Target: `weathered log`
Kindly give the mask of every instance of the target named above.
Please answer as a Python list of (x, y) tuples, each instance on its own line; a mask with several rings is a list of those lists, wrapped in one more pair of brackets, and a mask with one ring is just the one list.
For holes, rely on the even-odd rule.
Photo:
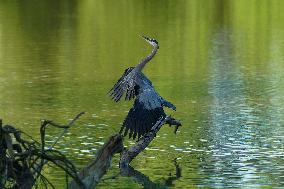
[[(107, 171), (110, 168), (112, 156), (116, 153), (120, 153), (122, 151), (123, 147), (122, 138), (120, 135), (117, 134), (112, 136), (109, 139), (102, 147), (98, 152), (96, 156), (96, 159), (87, 166), (80, 171), (78, 175), (79, 177), (85, 185), (87, 189), (92, 189), (97, 185), (101, 178)], [(77, 189), (79, 188), (76, 182), (75, 181), (71, 181), (66, 188), (71, 189)]]

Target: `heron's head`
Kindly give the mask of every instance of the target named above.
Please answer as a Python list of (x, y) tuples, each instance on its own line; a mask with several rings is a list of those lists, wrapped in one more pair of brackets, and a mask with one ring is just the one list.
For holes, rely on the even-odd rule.
[(144, 39), (153, 46), (155, 47), (156, 45), (159, 50), (159, 48), (158, 41), (154, 39), (148, 38), (150, 37), (142, 36), (143, 40)]

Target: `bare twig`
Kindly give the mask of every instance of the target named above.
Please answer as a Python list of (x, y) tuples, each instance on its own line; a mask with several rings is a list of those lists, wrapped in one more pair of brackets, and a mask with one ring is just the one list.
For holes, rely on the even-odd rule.
[[(71, 127), (75, 122), (77, 120), (85, 113), (83, 112), (81, 112), (72, 119), (68, 124), (64, 125), (60, 125), (49, 120), (43, 120), (41, 124), (40, 130), (41, 140), (41, 154), (44, 155), (45, 155), (45, 153), (49, 151), (56, 152), (58, 153), (58, 151), (51, 150), (53, 149), (53, 148), (57, 143), (63, 136), (67, 131), (67, 129)], [(66, 167), (68, 164), (72, 166), (71, 167), (69, 170), (68, 168), (64, 171), (70, 175), (71, 175), (81, 188), (85, 188), (84, 187), (79, 179), (77, 179), (78, 176), (76, 172), (73, 176), (70, 172), (67, 172), (71, 170), (76, 170), (75, 166), (70, 162), (69, 161), (67, 162), (67, 158), (62, 154), (60, 154), (62, 158), (60, 159), (65, 161), (65, 165), (61, 166), (60, 164), (57, 164), (58, 160), (56, 161), (52, 161), (54, 159), (52, 158), (48, 159), (48, 155), (44, 158), (38, 158), (42, 161), (38, 162), (38, 163), (35, 169), (35, 173), (36, 173), (40, 172), (45, 164), (49, 161), (51, 161), (56, 164), (58, 166), (62, 168)], [(48, 125), (49, 125), (60, 128), (64, 128), (64, 129), (59, 136), (47, 150), (45, 150), (45, 131)], [(41, 175), (37, 174), (36, 179)], [(62, 161), (63, 162), (64, 164), (64, 161)]]
[[(64, 128), (64, 129), (53, 143), (49, 148), (50, 149), (52, 149), (63, 136), (67, 131), (75, 122), (77, 120), (86, 112), (82, 112), (80, 113), (73, 118), (69, 123), (65, 125), (61, 125), (57, 124), (52, 121), (48, 120), (43, 120), (41, 124), (41, 129), (40, 127), (41, 133), (43, 133), (44, 135), (46, 127), (49, 125), (60, 128)], [(45, 140), (44, 139), (44, 137), (42, 137), (42, 140)], [(44, 142), (44, 141), (41, 141), (43, 142)]]

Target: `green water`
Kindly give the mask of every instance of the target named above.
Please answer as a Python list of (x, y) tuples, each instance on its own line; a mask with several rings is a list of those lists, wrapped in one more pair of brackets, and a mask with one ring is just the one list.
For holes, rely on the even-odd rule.
[[(127, 67), (135, 65), (152, 50), (140, 37), (140, 33), (155, 38), (159, 41), (160, 48), (156, 56), (146, 67), (144, 72), (152, 81), (159, 93), (178, 107), (176, 112), (166, 111), (183, 122), (183, 126), (177, 134), (173, 134), (173, 128), (163, 127), (149, 147), (132, 162), (133, 167), (149, 177), (152, 182), (175, 188), (265, 188), (280, 188), (284, 186), (284, 50), (284, 1), (222, 0), (136, 1), (96, 0), (73, 1), (39, 1), (1, 0), (0, 5), (0, 116), (4, 122), (14, 125), (38, 139), (40, 120), (44, 118), (64, 123), (81, 111), (87, 112), (56, 147), (67, 154), (79, 168), (86, 165), (107, 138), (119, 130), (122, 122), (132, 104), (124, 102), (116, 104), (107, 97), (106, 93)], [(99, 188), (143, 188), (130, 178), (120, 176), (100, 183)], [(65, 179), (62, 171), (49, 169), (44, 172), (58, 188), (63, 188)], [(117, 165), (119, 156), (115, 156), (112, 168), (106, 177), (111, 176), (119, 172)], [(170, 178), (175, 176), (174, 158), (181, 169), (181, 177), (171, 182)], [(59, 130), (49, 129), (47, 140), (51, 143)], [(134, 143), (130, 140), (125, 140), (125, 145), (129, 146)]]

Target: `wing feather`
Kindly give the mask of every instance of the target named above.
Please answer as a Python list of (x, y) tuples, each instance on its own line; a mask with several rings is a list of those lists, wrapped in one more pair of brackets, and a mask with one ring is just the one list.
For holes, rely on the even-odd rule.
[[(129, 130), (129, 138), (133, 138), (134, 140), (138, 135), (138, 139), (145, 134), (151, 130), (151, 129), (154, 125), (161, 117), (165, 117), (167, 115), (165, 115), (159, 95), (155, 92), (154, 88), (147, 88), (147, 90), (143, 90), (137, 97), (134, 102), (133, 106), (130, 110), (128, 114), (123, 123), (121, 130), (122, 133), (123, 129), (126, 136)], [(148, 99), (151, 98), (153, 99)]]
[(113, 87), (108, 93), (112, 99), (113, 100), (116, 102), (120, 101), (120, 100), (124, 93), (125, 93), (125, 100), (131, 100), (132, 96), (130, 95), (134, 89), (135, 81), (136, 74), (132, 72), (134, 68), (133, 67), (129, 67), (131, 68), (126, 69), (123, 75), (121, 76)]
[(153, 87), (151, 82), (142, 72), (134, 70), (134, 67), (129, 67), (131, 68), (126, 69), (124, 73), (118, 80), (108, 93), (112, 100), (113, 100), (116, 102), (120, 101), (121, 97), (125, 94), (125, 100), (128, 101), (135, 98), (137, 94), (136, 95), (136, 91), (135, 86), (139, 86), (143, 85)]

